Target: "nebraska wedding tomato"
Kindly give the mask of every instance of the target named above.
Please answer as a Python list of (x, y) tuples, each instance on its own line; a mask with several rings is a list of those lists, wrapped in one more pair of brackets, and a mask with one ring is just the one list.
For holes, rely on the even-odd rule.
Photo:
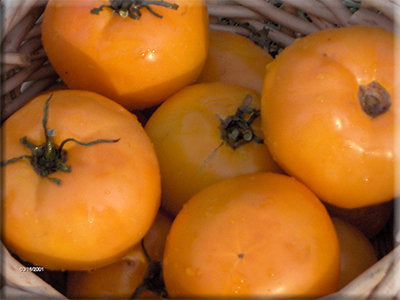
[(210, 42), (208, 55), (203, 69), (198, 79), (198, 82), (208, 82), (219, 81), (231, 83), (247, 87), (255, 90), (261, 94), (263, 81), (265, 76), (265, 66), (274, 59), (267, 52), (244, 36), (226, 31), (219, 31), (211, 30), (209, 34)]
[(371, 243), (362, 232), (352, 225), (338, 218), (334, 217), (332, 219), (338, 238), (340, 247), (341, 259), (341, 268), (338, 289), (342, 288), (367, 269), (377, 262), (377, 257), (374, 249)]
[(263, 88), (261, 109), (262, 113), (262, 127), (266, 137), (266, 143), (278, 164), (289, 174), (297, 178), (309, 187), (323, 200), (335, 206), (349, 209), (368, 206), (389, 201), (394, 197), (395, 157), (394, 138), (395, 122), (395, 107), (398, 97), (394, 93), (394, 84), (395, 56), (394, 34), (383, 29), (375, 27), (354, 26), (326, 30), (298, 39), (288, 47), (269, 65)]
[(262, 133), (260, 129), (259, 110), (259, 94), (253, 90), (228, 83), (216, 82), (196, 84), (186, 87), (166, 100), (153, 114), (146, 124), (145, 129), (154, 144), (159, 161), (162, 179), (162, 206), (171, 213), (176, 215), (186, 201), (197, 192), (203, 188), (222, 179), (237, 175), (259, 171), (273, 171), (280, 172), (279, 168), (272, 159), (266, 146), (262, 141)]
[[(129, 298), (142, 282), (148, 267), (148, 262), (145, 254), (140, 244), (136, 244), (130, 252), (120, 260), (110, 265), (95, 270), (74, 272), (69, 272), (67, 280), (67, 296), (72, 299), (81, 298), (102, 298), (112, 297)], [(159, 212), (153, 224), (150, 229), (146, 234), (143, 241), (145, 249), (152, 262), (160, 262), (162, 259), (165, 242), (166, 237), (171, 224), (171, 219), (162, 212)], [(143, 288), (147, 295), (150, 293), (147, 286)], [(140, 293), (139, 297), (144, 297), (144, 293)]]
[(6, 120), (3, 126), (4, 147), (3, 178), (3, 239), (8, 248), (22, 259), (47, 269), (78, 270), (100, 267), (118, 260), (135, 244), (140, 241), (152, 224), (158, 210), (160, 201), (160, 177), (158, 164), (154, 149), (147, 135), (135, 116), (113, 101), (92, 92), (69, 90), (61, 90), (36, 97)]
[(194, 82), (200, 73), (206, 58), (208, 47), (208, 16), (204, 0), (180, 0), (156, 1), (144, 0), (140, 1), (130, 0), (119, 1), (97, 0), (74, 1), (66, 0), (50, 0), (45, 10), (42, 26), (42, 42), (47, 55), (53, 67), (69, 88), (89, 90), (102, 94), (130, 109), (141, 109), (159, 104), (167, 97), (186, 85)]
[(321, 296), (335, 291), (339, 277), (340, 263), (340, 250), (334, 226), (326, 210), (314, 193), (296, 179), (281, 174), (271, 173), (256, 173), (223, 180), (202, 190), (190, 199), (175, 218), (168, 234), (164, 253), (163, 264), (165, 285), (170, 296), (187, 298), (202, 297), (247, 297), (277, 298), (281, 297), (302, 298)]

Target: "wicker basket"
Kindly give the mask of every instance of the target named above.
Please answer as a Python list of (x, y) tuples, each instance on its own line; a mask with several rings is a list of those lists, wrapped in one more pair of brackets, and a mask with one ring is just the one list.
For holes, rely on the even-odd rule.
[[(294, 41), (294, 39), (325, 28), (358, 25), (366, 25), (377, 26), (399, 33), (400, 27), (395, 18), (396, 12), (400, 16), (400, 0), (206, 0), (210, 19), (210, 28), (235, 32), (248, 37), (267, 51), (274, 55)], [(0, 0), (3, 20), (1, 81), (2, 85), (1, 93), (2, 101), (2, 122), (22, 106), (30, 99), (41, 92), (66, 87), (60, 80), (48, 61), (40, 40), (40, 21), (47, 0)], [(377, 263), (337, 293), (327, 296), (322, 299), (341, 299), (349, 297), (364, 299), (379, 299), (383, 298), (400, 299), (400, 234), (399, 230), (400, 204), (395, 202), (394, 216), (383, 231), (372, 240), (380, 259)], [(44, 277), (31, 272), (23, 272), (28, 269), (19, 261), (1, 244), (3, 255), (2, 285), (1, 290), (3, 296), (20, 298), (29, 296), (37, 298), (65, 298), (55, 287), (51, 277)]]

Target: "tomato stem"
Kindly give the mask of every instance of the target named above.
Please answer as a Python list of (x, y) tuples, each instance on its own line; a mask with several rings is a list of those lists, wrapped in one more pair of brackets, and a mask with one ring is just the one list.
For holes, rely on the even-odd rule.
[(391, 99), (390, 95), (384, 87), (376, 81), (373, 81), (365, 85), (360, 85), (358, 92), (358, 98), (363, 111), (371, 118), (375, 118), (383, 114), (389, 110), (391, 106)]
[(168, 299), (168, 294), (166, 290), (162, 272), (162, 266), (161, 262), (153, 261), (150, 257), (145, 247), (144, 242), (144, 238), (141, 241), (141, 246), (145, 256), (148, 263), (148, 267), (147, 268), (146, 273), (140, 285), (136, 288), (134, 292), (129, 299), (135, 299), (141, 292), (145, 290), (149, 290), (155, 293), (163, 299)]
[(112, 140), (104, 139), (100, 139), (88, 142), (81, 142), (73, 138), (67, 138), (61, 142), (60, 146), (58, 146), (54, 143), (55, 129), (47, 129), (49, 103), (52, 98), (52, 95), (46, 100), (44, 108), (44, 114), (42, 122), (45, 138), (45, 142), (39, 145), (36, 145), (28, 141), (27, 137), (22, 137), (19, 141), (31, 151), (31, 155), (24, 155), (10, 159), (6, 161), (2, 161), (0, 165), (3, 166), (16, 162), (23, 159), (28, 159), (30, 162), (35, 172), (39, 175), (46, 178), (59, 185), (61, 184), (61, 179), (54, 177), (50, 177), (48, 176), (56, 172), (71, 172), (71, 166), (66, 164), (67, 160), (67, 151), (63, 149), (64, 145), (68, 142), (74, 142), (77, 144), (84, 146), (90, 146), (102, 143), (114, 143), (119, 141), (119, 139)]
[(220, 123), (219, 127), (221, 134), (221, 139), (229, 145), (233, 150), (245, 144), (249, 143), (253, 141), (257, 143), (263, 143), (263, 139), (257, 136), (254, 132), (254, 130), (251, 125), (260, 115), (260, 110), (250, 107), (250, 104), (253, 98), (249, 95), (247, 95), (244, 100), (243, 105), (238, 108), (235, 114), (223, 119), (218, 116)]
[(110, 5), (101, 5), (100, 7), (91, 9), (91, 13), (98, 15), (104, 8), (108, 8), (119, 14), (122, 18), (129, 17), (135, 20), (139, 20), (142, 15), (141, 10), (145, 8), (152, 14), (158, 18), (162, 18), (163, 16), (156, 12), (152, 9), (151, 5), (156, 5), (176, 10), (179, 6), (176, 4), (161, 0), (110, 0)]

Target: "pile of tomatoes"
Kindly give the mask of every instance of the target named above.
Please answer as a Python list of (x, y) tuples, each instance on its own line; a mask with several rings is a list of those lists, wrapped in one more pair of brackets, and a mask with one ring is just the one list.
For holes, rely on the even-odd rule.
[(154, 297), (265, 296), (318, 297), (335, 292), (376, 262), (377, 258), (369, 239), (385, 225), (392, 211), (391, 202), (396, 195), (394, 181), (394, 35), (382, 29), (358, 26), (326, 30), (298, 39), (275, 58), (243, 36), (227, 32), (209, 31), (205, 0), (135, 1), (83, 1), (49, 0), (45, 11), (42, 26), (42, 42), (50, 62), (69, 89), (48, 92), (33, 99), (4, 123), (4, 241), (8, 248), (23, 260), (46, 269), (68, 271), (66, 295), (70, 297)]

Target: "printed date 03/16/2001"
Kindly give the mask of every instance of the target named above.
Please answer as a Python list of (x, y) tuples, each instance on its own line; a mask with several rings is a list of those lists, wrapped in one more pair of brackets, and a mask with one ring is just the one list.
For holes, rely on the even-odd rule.
[(40, 272), (44, 271), (44, 267), (40, 267), (36, 266), (28, 267), (22, 266), (17, 269), (21, 272)]

